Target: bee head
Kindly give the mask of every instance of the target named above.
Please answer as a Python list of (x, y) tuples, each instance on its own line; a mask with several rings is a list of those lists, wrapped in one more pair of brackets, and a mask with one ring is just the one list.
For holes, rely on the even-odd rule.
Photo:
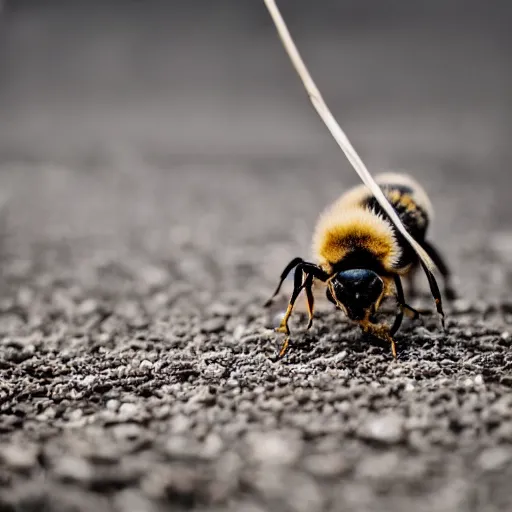
[(340, 272), (333, 277), (327, 290), (327, 296), (329, 300), (337, 305), (341, 305), (351, 320), (362, 320), (366, 317), (367, 313), (377, 302), (382, 295), (384, 288), (383, 280), (373, 271), (365, 269), (352, 269)]

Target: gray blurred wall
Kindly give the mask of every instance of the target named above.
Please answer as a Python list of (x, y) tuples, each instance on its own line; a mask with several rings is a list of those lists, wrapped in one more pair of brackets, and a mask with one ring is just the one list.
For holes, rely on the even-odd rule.
[[(162, 158), (217, 158), (293, 154), (339, 158), (336, 147), (314, 113), (280, 45), (262, 1), (252, 0), (111, 1), (101, 0), (7, 0), (0, 20), (0, 159), (5, 160), (69, 160), (94, 161), (117, 151), (130, 151)], [(284, 0), (279, 2), (299, 47), (333, 111), (365, 158), (395, 166), (397, 146), (408, 147), (408, 154), (424, 157), (429, 147), (439, 158), (449, 159), (456, 155), (483, 161), (489, 153), (509, 155), (511, 75), (510, 63), (512, 7), (510, 1), (450, 0), (425, 2), (364, 0)]]

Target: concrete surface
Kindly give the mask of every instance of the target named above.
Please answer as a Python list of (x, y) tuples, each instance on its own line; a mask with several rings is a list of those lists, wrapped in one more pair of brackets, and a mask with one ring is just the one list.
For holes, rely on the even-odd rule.
[[(110, 82), (95, 67), (88, 90), (77, 93), (78, 71), (68, 96), (50, 101), (56, 75), (38, 79), (34, 64), (24, 66), (14, 58), (13, 43), (29, 37), (22, 27), (42, 18), (18, 15), (7, 32), (2, 63), (10, 62), (13, 74), (4, 80), (0, 188), (8, 202), (3, 212), (0, 324), (0, 509), (10, 511), (129, 511), (198, 510), (259, 512), (382, 511), (492, 512), (512, 510), (512, 306), (511, 160), (505, 33), (474, 22), (462, 35), (439, 29), (436, 45), (444, 51), (441, 61), (429, 50), (433, 29), (353, 31), (338, 54), (329, 35), (305, 37), (305, 46), (340, 120), (372, 169), (406, 167), (428, 190), (437, 211), (431, 238), (442, 248), (457, 276), (462, 299), (447, 308), (447, 334), (441, 333), (435, 316), (405, 324), (399, 336), (399, 361), (392, 360), (389, 348), (366, 343), (341, 315), (322, 306), (311, 332), (303, 333), (304, 314), (293, 317), (294, 344), (285, 361), (271, 362), (281, 338), (271, 331), (273, 313), (261, 309), (285, 263), (295, 255), (308, 256), (311, 231), (318, 211), (357, 179), (316, 118), (269, 29), (256, 45), (218, 57), (228, 71), (208, 96), (205, 88), (192, 88), (159, 96), (151, 106), (148, 93), (106, 107), (101, 87)], [(343, 72), (331, 73), (333, 59), (347, 57), (350, 80)], [(241, 56), (248, 49), (257, 70), (247, 78), (249, 65)], [(411, 67), (408, 80), (403, 79), (404, 61)], [(166, 80), (161, 75), (154, 80), (164, 91)], [(222, 45), (217, 41), (209, 51), (212, 58)], [(130, 62), (118, 70), (125, 79)], [(59, 119), (45, 130), (46, 121)]]

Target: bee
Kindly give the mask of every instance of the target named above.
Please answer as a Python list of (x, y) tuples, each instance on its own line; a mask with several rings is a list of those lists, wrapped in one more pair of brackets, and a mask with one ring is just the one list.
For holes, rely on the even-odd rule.
[[(312, 245), (315, 262), (308, 262), (297, 256), (284, 269), (274, 293), (265, 306), (270, 305), (279, 292), (284, 281), (290, 272), (295, 269), (293, 291), (285, 314), (277, 331), (287, 335), (278, 357), (284, 356), (289, 344), (289, 329), (288, 322), (298, 295), (305, 289), (309, 318), (307, 329), (313, 325), (314, 304), (313, 285), (317, 281), (326, 284), (326, 298), (346, 314), (349, 319), (359, 325), (364, 333), (368, 333), (390, 343), (393, 357), (397, 358), (394, 336), (401, 326), (405, 313), (416, 318), (420, 313), (406, 303), (401, 278), (408, 278), (410, 291), (414, 291), (414, 276), (421, 264), (427, 276), (431, 292), (444, 325), (444, 315), (441, 295), (435, 277), (419, 258), (417, 253), (398, 230), (369, 188), (362, 184), (347, 191), (320, 215), (314, 232)], [(375, 176), (375, 180), (410, 235), (424, 250), (435, 264), (443, 278), (446, 298), (452, 301), (456, 295), (452, 284), (450, 271), (439, 251), (426, 237), (433, 214), (432, 205), (424, 189), (411, 177), (405, 174), (386, 173)], [(385, 297), (395, 297), (398, 310), (392, 325), (375, 323), (375, 316)]]
[[(306, 293), (309, 316), (308, 328), (312, 326), (314, 302), (312, 288), (315, 280), (325, 284), (327, 297), (352, 320), (358, 323), (364, 331), (390, 342), (393, 355), (396, 359), (396, 347), (393, 337), (400, 327), (406, 311), (417, 317), (420, 313), (406, 304), (400, 277), (411, 277), (421, 265), (425, 273), (444, 329), (444, 315), (441, 295), (433, 272), (436, 266), (443, 276), (447, 298), (454, 298), (455, 294), (451, 282), (449, 270), (439, 252), (425, 237), (433, 208), (424, 190), (410, 176), (397, 174), (382, 174), (374, 179), (330, 111), (304, 63), (274, 0), (264, 0), (285, 49), (316, 111), (364, 184), (349, 191), (333, 204), (320, 216), (313, 239), (313, 249), (317, 263), (307, 262), (300, 258), (294, 258), (285, 268), (275, 292), (267, 304), (271, 303), (289, 273), (295, 268), (293, 293), (278, 331), (288, 335), (278, 356), (284, 356), (289, 343), (288, 321), (297, 298), (303, 289)], [(374, 319), (383, 299), (389, 296), (397, 297), (398, 312), (391, 327), (376, 323)]]

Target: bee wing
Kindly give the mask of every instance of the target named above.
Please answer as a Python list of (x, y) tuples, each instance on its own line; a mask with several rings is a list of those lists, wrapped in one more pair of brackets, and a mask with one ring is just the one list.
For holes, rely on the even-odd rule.
[(273, 20), (284, 47), (299, 76), (302, 81), (312, 103), (321, 118), (363, 182), (368, 188), (391, 219), (398, 230), (411, 245), (426, 268), (432, 273), (435, 269), (435, 264), (424, 250), (407, 231), (393, 208), (374, 179), (328, 108), (306, 67), (296, 47), (285, 23), (274, 0), (264, 0)]

